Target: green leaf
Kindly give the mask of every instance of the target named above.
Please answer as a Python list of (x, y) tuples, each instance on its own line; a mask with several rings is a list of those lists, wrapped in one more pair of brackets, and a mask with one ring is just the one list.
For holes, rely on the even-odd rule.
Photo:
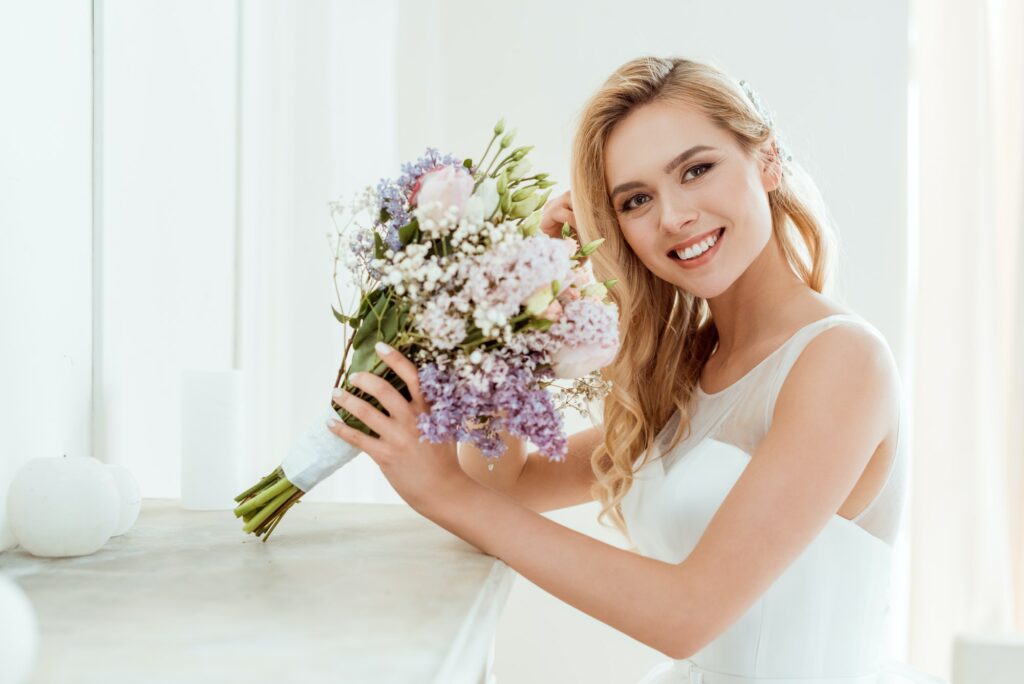
[(399, 319), (399, 309), (395, 306), (391, 306), (387, 311), (383, 319), (380, 331), (381, 335), (380, 339), (388, 343), (395, 339), (397, 334)]
[(386, 209), (382, 208), (379, 215), (379, 219), (381, 223), (386, 223), (391, 218), (390, 214)]
[(374, 230), (374, 253), (376, 258), (380, 259), (384, 259), (385, 246), (382, 239), (378, 233)]
[(414, 217), (410, 222), (403, 226), (399, 230), (399, 237), (400, 241), (403, 246), (410, 244), (419, 231), (418, 220)]
[(384, 298), (379, 298), (372, 305), (369, 312), (353, 337), (352, 346), (358, 350), (366, 340), (374, 334), (379, 329), (381, 320), (385, 317), (389, 303), (388, 299)]
[(351, 363), (348, 369), (349, 374), (362, 371), (370, 371), (378, 360), (373, 345), (366, 345), (361, 348), (357, 348), (353, 354)]
[(338, 311), (332, 305), (331, 308), (335, 318), (342, 324), (348, 324), (352, 322), (352, 319)]
[(530, 320), (526, 327), (540, 330), (545, 331), (550, 328), (553, 323), (554, 322), (548, 319), (538, 318)]

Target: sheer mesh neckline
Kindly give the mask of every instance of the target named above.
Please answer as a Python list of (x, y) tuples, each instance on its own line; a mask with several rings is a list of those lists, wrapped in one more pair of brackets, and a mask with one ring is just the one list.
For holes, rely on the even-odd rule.
[(825, 316), (809, 323), (798, 329), (775, 349), (767, 355), (753, 367), (738, 379), (723, 389), (716, 392), (710, 393), (703, 390), (699, 378), (696, 387), (696, 392), (703, 397), (712, 398), (718, 397), (724, 395), (732, 389), (736, 387), (749, 377), (753, 376), (755, 372), (789, 344), (795, 338), (806, 329), (827, 320), (839, 317), (843, 317), (856, 318), (856, 314), (840, 313)]

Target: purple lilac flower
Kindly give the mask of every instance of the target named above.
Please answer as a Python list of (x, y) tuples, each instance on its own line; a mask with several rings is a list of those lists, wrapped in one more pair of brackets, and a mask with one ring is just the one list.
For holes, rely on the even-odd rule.
[[(455, 368), (441, 368), (437, 363), (426, 363), (419, 371), (421, 392), (431, 405), (431, 411), (420, 415), (418, 425), (422, 433), (421, 439), (437, 443), (454, 440), (471, 442), (487, 456), (500, 456), (507, 448), (498, 433), (507, 431), (533, 443), (551, 460), (564, 460), (567, 450), (567, 440), (564, 435), (561, 414), (557, 411), (551, 396), (537, 385), (537, 380), (551, 377), (539, 358), (514, 354), (499, 349), (487, 353), (490, 363), (489, 370), (476, 369), (468, 371), (468, 377), (462, 377)], [(491, 416), (490, 422), (482, 426), (474, 425), (479, 416)]]
[(373, 233), (372, 229), (361, 229), (354, 232), (349, 241), (349, 247), (351, 252), (364, 264), (369, 275), (374, 279), (379, 281), (383, 276), (383, 272), (379, 269), (373, 267), (370, 263), (374, 257), (374, 246)]

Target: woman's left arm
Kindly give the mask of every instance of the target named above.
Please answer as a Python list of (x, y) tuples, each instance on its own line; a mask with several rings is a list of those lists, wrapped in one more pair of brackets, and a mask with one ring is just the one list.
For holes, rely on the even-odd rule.
[[(486, 553), (495, 556), (542, 589), (612, 627), (674, 659), (688, 658), (739, 617), (802, 551), (832, 515), (855, 482), (885, 425), (886, 406), (877, 400), (888, 375), (875, 347), (844, 335), (835, 344), (815, 345), (795, 365), (780, 397), (776, 419), (758, 451), (758, 468), (748, 467), (716, 513), (694, 551), (681, 564), (668, 563), (623, 550), (563, 526), (470, 479), (458, 463), (455, 443), (436, 444), (421, 441), (416, 416), (429, 409), (420, 393), (415, 365), (393, 349), (377, 353), (405, 381), (413, 400), (408, 401), (384, 380), (369, 374), (355, 374), (350, 382), (380, 401), (387, 415), (348, 392), (335, 400), (380, 435), (377, 440), (337, 422), (330, 429), (372, 457), (397, 492), (417, 511)], [(809, 470), (825, 478), (815, 481), (807, 477)]]
[(693, 585), (685, 579), (686, 566), (662, 562), (608, 544), (565, 527), (470, 478), (458, 464), (456, 444), (421, 441), (416, 417), (429, 409), (420, 392), (415, 365), (395, 349), (378, 349), (380, 357), (405, 381), (412, 400), (407, 400), (385, 380), (368, 373), (353, 374), (350, 383), (379, 400), (387, 414), (347, 391), (335, 395), (335, 401), (381, 436), (375, 439), (338, 421), (328, 427), (338, 436), (369, 454), (401, 497), (418, 512), (489, 555), (497, 557), (540, 588), (622, 632), (673, 658), (683, 658), (685, 639), (680, 638), (681, 623), (689, 611), (682, 588)]

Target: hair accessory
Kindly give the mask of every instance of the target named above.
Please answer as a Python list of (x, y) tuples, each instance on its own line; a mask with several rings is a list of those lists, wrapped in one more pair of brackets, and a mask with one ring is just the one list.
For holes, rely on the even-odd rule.
[(775, 144), (777, 148), (780, 159), (790, 163), (794, 159), (787, 149), (779, 139), (779, 135), (774, 126), (774, 117), (770, 110), (767, 108), (746, 80), (740, 80), (739, 84), (742, 88), (758, 113), (766, 124), (773, 132), (775, 136)]

